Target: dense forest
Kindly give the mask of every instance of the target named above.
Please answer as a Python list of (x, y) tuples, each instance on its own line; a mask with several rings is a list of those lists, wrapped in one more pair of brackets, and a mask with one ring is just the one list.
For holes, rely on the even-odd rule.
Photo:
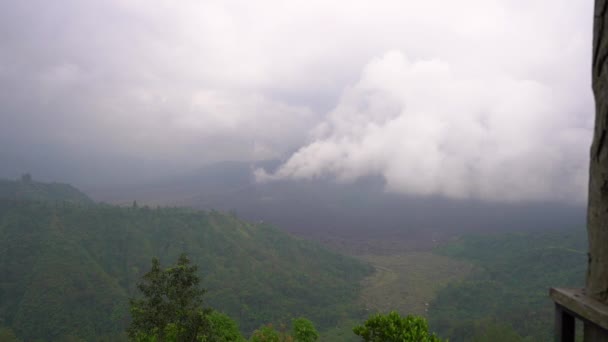
[[(412, 312), (399, 310), (403, 316), (374, 316), (374, 311), (363, 310), (361, 293), (378, 284), (361, 281), (373, 273), (373, 267), (360, 259), (338, 254), (316, 243), (292, 236), (261, 221), (255, 224), (242, 221), (233, 214), (184, 208), (140, 206), (135, 201), (126, 207), (96, 203), (74, 187), (65, 184), (33, 182), (26, 174), (20, 181), (0, 181), (0, 275), (0, 339), (32, 341), (118, 341), (127, 339), (125, 330), (131, 320), (129, 313), (129, 299), (138, 296), (137, 284), (149, 268), (151, 259), (158, 258), (162, 264), (171, 264), (184, 252), (197, 267), (197, 275), (206, 291), (204, 305), (214, 309), (216, 319), (237, 322), (241, 336), (258, 336), (261, 332), (272, 333), (264, 324), (272, 323), (276, 327), (286, 327), (299, 317), (306, 317), (319, 329), (322, 339), (355, 341), (390, 326), (420, 324), (404, 316)], [(573, 229), (508, 233), (453, 235), (452, 239), (435, 248), (432, 253), (441, 257), (433, 261), (458, 260), (473, 265), (471, 273), (438, 289), (428, 309), (429, 329), (442, 338), (452, 341), (533, 341), (550, 340), (552, 331), (553, 307), (546, 293), (551, 286), (580, 286), (584, 276), (586, 242), (584, 232)], [(405, 271), (404, 277), (417, 278), (417, 268)], [(392, 258), (410, 258), (413, 254), (398, 254)], [(429, 279), (438, 279), (434, 268), (430, 272)], [(416, 288), (403, 289), (415, 295)], [(372, 313), (365, 325), (358, 325)]]
[(31, 174), (23, 174), (19, 181), (0, 179), (0, 199), (27, 200), (53, 202), (58, 201), (62, 202), (88, 204), (93, 204), (93, 202), (88, 196), (72, 185), (60, 183), (44, 183), (33, 180)]
[(482, 338), (487, 334), (501, 335), (503, 341), (547, 341), (552, 340), (553, 329), (554, 307), (548, 296), (548, 289), (553, 286), (568, 287), (581, 287), (584, 280), (587, 244), (585, 230), (571, 230), (562, 231), (487, 235), (469, 235), (440, 248), (435, 252), (445, 255), (470, 261), (475, 265), (475, 269), (464, 281), (448, 285), (438, 293), (429, 310), (430, 325), (442, 336), (449, 336), (451, 341), (490, 341), (488, 337)]
[(179, 208), (158, 208), (140, 207), (135, 203), (129, 207), (120, 207), (64, 198), (58, 202), (56, 194), (70, 192), (69, 188), (53, 187), (46, 198), (37, 196), (35, 201), (8, 197), (0, 201), (0, 282), (0, 325), (11, 328), (19, 337), (25, 339), (61, 340), (73, 336), (92, 341), (103, 338), (114, 340), (121, 337), (128, 321), (128, 298), (136, 295), (136, 283), (149, 266), (151, 258), (157, 257), (164, 262), (172, 262), (182, 253), (187, 253), (198, 267), (203, 287), (208, 290), (207, 304), (235, 318), (243, 332), (248, 333), (265, 323), (281, 324), (299, 316), (309, 317), (320, 330), (336, 326), (341, 320), (364, 317), (356, 303), (361, 279), (371, 272), (371, 268), (360, 261), (334, 253), (314, 243), (295, 238), (268, 225), (246, 223), (233, 216), (213, 211), (201, 211)]

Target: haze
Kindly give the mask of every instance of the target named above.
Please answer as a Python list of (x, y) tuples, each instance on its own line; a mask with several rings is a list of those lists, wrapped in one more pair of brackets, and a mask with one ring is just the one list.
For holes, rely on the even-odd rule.
[(124, 184), (177, 176), (224, 160), (255, 164), (266, 159), (282, 161), (273, 169), (256, 166), (251, 172), (259, 183), (322, 179), (343, 184), (377, 176), (388, 193), (490, 201), (556, 201), (581, 204), (586, 198), (588, 150), (594, 120), (590, 81), (592, 1), (542, 0), (387, 1), (145, 1), (131, 0), (65, 1), (5, 1), (0, 3), (0, 176), (13, 178), (28, 170), (38, 178), (89, 185)]

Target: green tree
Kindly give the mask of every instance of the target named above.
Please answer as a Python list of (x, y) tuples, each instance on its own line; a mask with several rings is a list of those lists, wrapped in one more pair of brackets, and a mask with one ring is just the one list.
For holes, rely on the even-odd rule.
[(374, 342), (441, 342), (441, 340), (433, 334), (429, 332), (428, 323), (424, 318), (411, 315), (404, 317), (393, 311), (388, 314), (377, 314), (370, 317), (363, 325), (355, 327), (352, 332), (359, 336), (365, 341)]
[(217, 342), (232, 342), (245, 341), (240, 332), (237, 323), (227, 315), (216, 311), (212, 311), (207, 317), (208, 322), (209, 326), (209, 331), (208, 335), (204, 341)]
[(250, 338), (250, 342), (281, 342), (281, 336), (279, 332), (270, 324), (261, 327), (255, 331)]
[(319, 335), (312, 322), (305, 318), (297, 318), (292, 321), (292, 335), (296, 342), (313, 342), (318, 340)]
[(176, 265), (162, 270), (159, 261), (155, 257), (152, 261), (152, 269), (144, 275), (142, 280), (137, 286), (144, 297), (140, 299), (130, 299), (130, 308), (132, 321), (127, 331), (130, 339), (134, 341), (178, 341), (176, 342), (203, 340), (209, 333), (209, 326), (207, 318), (210, 310), (203, 307), (203, 296), (206, 291), (199, 287), (200, 280), (196, 273), (197, 269), (183, 253), (179, 258)]

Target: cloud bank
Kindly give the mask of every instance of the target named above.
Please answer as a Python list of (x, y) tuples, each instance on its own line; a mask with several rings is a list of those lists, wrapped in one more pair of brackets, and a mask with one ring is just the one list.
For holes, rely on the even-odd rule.
[(425, 0), (330, 1), (154, 0), (28, 1), (0, 1), (0, 160), (0, 177), (39, 165), (40, 173), (53, 167), (68, 182), (74, 177), (112, 180), (112, 174), (139, 179), (143, 173), (178, 172), (218, 161), (278, 158), (288, 161), (275, 175), (259, 174), (260, 179), (326, 177), (348, 182), (368, 174), (384, 176), (389, 191), (457, 197), (570, 200), (584, 198), (587, 145), (590, 140), (593, 108), (590, 87), (592, 0)]
[(477, 78), (466, 78), (455, 74), (448, 64), (440, 60), (410, 60), (400, 51), (392, 51), (366, 65), (359, 81), (344, 91), (338, 105), (314, 131), (312, 141), (294, 154), (273, 175), (257, 169), (256, 176), (259, 181), (278, 179), (307, 179), (331, 176), (342, 182), (351, 182), (363, 176), (380, 175), (384, 177), (388, 191), (422, 195), (440, 195), (452, 198), (476, 198), (496, 200), (581, 200), (586, 183), (587, 157), (584, 153), (589, 143), (589, 128), (580, 124), (567, 95), (559, 93), (554, 87), (535, 80), (517, 79), (505, 74), (496, 73)]

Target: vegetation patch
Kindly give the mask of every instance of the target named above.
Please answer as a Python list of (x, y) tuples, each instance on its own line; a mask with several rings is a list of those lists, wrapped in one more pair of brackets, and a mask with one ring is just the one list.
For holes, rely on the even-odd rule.
[(0, 201), (0, 275), (0, 326), (10, 327), (19, 337), (28, 340), (59, 340), (75, 337), (91, 341), (98, 339), (118, 340), (129, 320), (128, 299), (137, 293), (136, 283), (149, 267), (150, 260), (157, 256), (162, 263), (175, 261), (182, 252), (188, 254), (198, 267), (202, 287), (208, 290), (206, 297), (207, 304), (235, 319), (246, 335), (263, 324), (271, 322), (281, 324), (302, 316), (311, 319), (320, 330), (337, 326), (342, 321), (364, 317), (357, 303), (362, 279), (372, 272), (371, 267), (358, 260), (331, 252), (317, 244), (293, 237), (270, 226), (249, 224), (231, 215), (178, 208), (123, 207), (55, 201), (26, 201), (9, 199)]
[(450, 283), (464, 279), (473, 270), (470, 262), (459, 260), (429, 252), (411, 252), (397, 255), (367, 255), (360, 257), (375, 267), (376, 271), (373, 275), (365, 279), (361, 296), (361, 300), (368, 312), (388, 312), (394, 310), (404, 315), (411, 314), (426, 316), (429, 304), (435, 297), (438, 291)]
[(449, 336), (452, 342), (473, 340), (481, 336), (511, 336), (509, 341), (548, 341), (552, 339), (554, 312), (553, 304), (548, 296), (548, 291), (551, 286), (582, 287), (585, 273), (587, 241), (584, 230), (570, 230), (547, 232), (466, 236), (437, 250), (438, 254), (471, 262), (476, 265), (475, 271), (462, 281), (453, 283), (442, 289), (431, 305), (429, 315), (431, 326), (443, 336)]

